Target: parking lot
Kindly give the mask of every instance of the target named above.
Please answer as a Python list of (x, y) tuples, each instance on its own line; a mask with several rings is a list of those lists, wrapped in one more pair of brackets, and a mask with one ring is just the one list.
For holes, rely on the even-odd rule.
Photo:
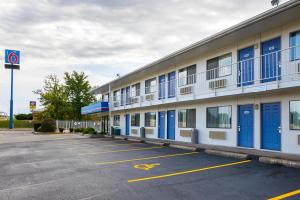
[[(95, 199), (107, 200), (118, 199), (126, 200), (139, 199), (207, 199), (220, 200), (228, 199), (232, 200), (239, 199), (300, 199), (300, 170), (286, 167), (263, 164), (253, 160), (241, 160), (209, 155), (202, 152), (196, 152), (168, 147), (122, 140), (115, 140), (108, 138), (90, 138), (75, 136), (51, 135), (39, 140), (31, 141), (27, 139), (23, 141), (13, 142), (9, 139), (0, 145), (0, 200), (11, 200), (20, 199), (24, 200), (43, 199), (51, 200), (58, 199), (74, 199), (78, 200)], [(21, 135), (34, 138), (40, 136), (33, 136), (29, 133), (25, 133)], [(1, 138), (12, 137), (9, 133), (2, 134)], [(12, 136), (17, 138), (18, 134)]]

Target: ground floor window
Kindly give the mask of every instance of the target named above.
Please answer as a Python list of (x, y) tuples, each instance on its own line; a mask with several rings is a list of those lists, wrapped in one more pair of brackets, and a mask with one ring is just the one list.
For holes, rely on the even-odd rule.
[(213, 107), (207, 108), (207, 128), (231, 128), (231, 106), (225, 106), (221, 107)]
[(156, 125), (156, 113), (154, 112), (148, 112), (146, 113), (145, 114), (145, 127), (155, 127)]
[(178, 127), (181, 128), (195, 128), (196, 120), (196, 109), (188, 109), (184, 110), (179, 110), (178, 113)]
[(290, 101), (290, 129), (295, 130), (300, 130), (300, 101)]
[(131, 126), (140, 126), (140, 114), (138, 113), (134, 113), (136, 114), (131, 115)]
[(114, 121), (113, 122), (114, 126), (120, 126), (120, 115), (114, 115)]

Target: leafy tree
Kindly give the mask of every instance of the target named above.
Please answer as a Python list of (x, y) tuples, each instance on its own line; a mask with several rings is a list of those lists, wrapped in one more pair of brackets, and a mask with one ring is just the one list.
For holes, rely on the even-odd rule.
[(71, 114), (71, 106), (68, 101), (68, 97), (66, 91), (65, 86), (59, 82), (59, 80), (56, 75), (51, 74), (45, 78), (44, 83), (43, 89), (39, 89), (33, 93), (40, 95), (39, 99), (41, 103), (46, 109), (43, 114), (48, 118), (57, 119), (69, 119), (72, 117)]
[(65, 78), (64, 76), (65, 82), (65, 90), (68, 97), (68, 100), (71, 105), (74, 119), (79, 120), (81, 120), (82, 116), (81, 115), (81, 108), (88, 105), (92, 103), (96, 100), (94, 94), (93, 96), (90, 92), (91, 88), (89, 81), (88, 82), (87, 77), (84, 72), (80, 72), (73, 71), (71, 74), (67, 72), (65, 72)]

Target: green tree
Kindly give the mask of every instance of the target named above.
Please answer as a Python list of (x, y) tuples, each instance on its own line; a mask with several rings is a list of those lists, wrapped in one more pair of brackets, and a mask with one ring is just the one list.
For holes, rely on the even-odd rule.
[(34, 93), (40, 95), (39, 99), (42, 105), (46, 108), (44, 112), (44, 116), (47, 118), (60, 119), (69, 119), (72, 117), (71, 114), (71, 106), (69, 102), (68, 101), (68, 97), (67, 95), (65, 86), (62, 84), (60, 82), (56, 75), (50, 74), (52, 75), (47, 76), (45, 80), (44, 79), (44, 84), (43, 88), (36, 91), (34, 91)]
[(81, 108), (88, 105), (92, 103), (96, 100), (94, 94), (93, 96), (90, 92), (91, 88), (89, 81), (88, 82), (87, 77), (84, 72), (78, 72), (74, 71), (70, 74), (67, 72), (65, 72), (65, 78), (64, 76), (65, 83), (65, 87), (66, 93), (68, 97), (68, 101), (70, 102), (72, 109), (74, 119), (79, 120), (81, 120), (82, 117), (81, 112)]

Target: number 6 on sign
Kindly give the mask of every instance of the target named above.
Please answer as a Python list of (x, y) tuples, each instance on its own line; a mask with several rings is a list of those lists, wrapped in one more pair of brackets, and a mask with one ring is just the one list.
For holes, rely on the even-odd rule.
[(161, 165), (158, 163), (154, 163), (156, 164), (143, 164), (135, 165), (134, 168), (143, 170), (147, 171), (155, 167)]

